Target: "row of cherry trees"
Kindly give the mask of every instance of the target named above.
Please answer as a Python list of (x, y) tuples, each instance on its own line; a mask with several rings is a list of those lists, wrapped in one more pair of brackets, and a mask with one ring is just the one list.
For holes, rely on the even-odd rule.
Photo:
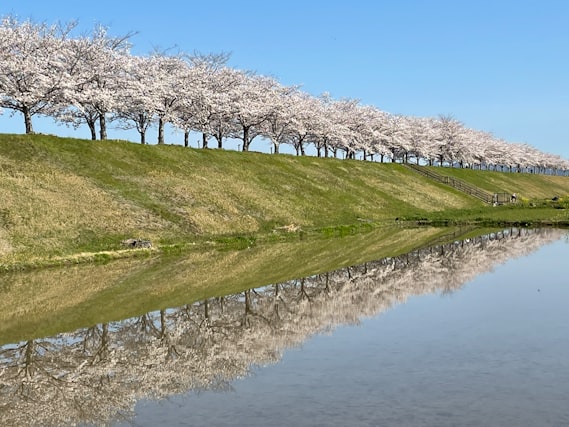
[(76, 127), (88, 125), (92, 139), (107, 139), (107, 122), (112, 121), (121, 129), (137, 129), (141, 143), (145, 143), (148, 129), (155, 126), (158, 131), (158, 144), (164, 144), (164, 129), (167, 124), (184, 132), (184, 144), (188, 147), (190, 131), (200, 133), (204, 149), (213, 139), (221, 149), (225, 139), (230, 138), (241, 140), (242, 150), (247, 152), (256, 137), (270, 141), (275, 154), (285, 144), (294, 147), (298, 155), (304, 155), (308, 146), (312, 146), (318, 156), (339, 156), (356, 158), (438, 164), (455, 164), (485, 167), (497, 165), (518, 170), (569, 170), (569, 162), (556, 155), (544, 153), (527, 144), (508, 143), (487, 132), (468, 128), (452, 116), (418, 117), (392, 114), (353, 99), (334, 99), (326, 94), (315, 98), (296, 87), (282, 85), (275, 79), (226, 66), (227, 55), (172, 55), (156, 52), (142, 57), (130, 53), (130, 35), (111, 37), (104, 28), (95, 28), (89, 35), (73, 36), (75, 25), (50, 25), (18, 20), (10, 16), (2, 19), (0, 26), (0, 107), (23, 114), (26, 133), (33, 133), (32, 118), (37, 115), (49, 116), (60, 122)]

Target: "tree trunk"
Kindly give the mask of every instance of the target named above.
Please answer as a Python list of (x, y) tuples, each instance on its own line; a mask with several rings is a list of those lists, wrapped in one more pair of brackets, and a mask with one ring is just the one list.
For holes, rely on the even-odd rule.
[(207, 134), (204, 132), (202, 132), (202, 148), (207, 149), (208, 147), (208, 141)]
[(243, 130), (243, 146), (242, 151), (245, 152), (249, 150), (249, 127), (245, 127), (244, 125)]
[(95, 120), (87, 120), (87, 123), (91, 134), (91, 138), (92, 140), (96, 140), (97, 139), (96, 130), (96, 124)]
[(25, 354), (24, 371), (27, 378), (31, 378), (34, 373), (34, 340), (28, 340), (25, 345)]
[(107, 359), (109, 355), (110, 337), (109, 332), (108, 323), (103, 323), (101, 326), (101, 343), (99, 351), (99, 356), (101, 360), (105, 360)]
[(274, 150), (274, 154), (279, 154), (279, 144), (274, 142), (273, 141)]
[(189, 138), (190, 132), (189, 130), (185, 130), (184, 133), (184, 147), (189, 147)]
[(145, 131), (139, 131), (140, 137), (140, 142), (143, 146), (144, 145), (146, 144)]
[(162, 117), (160, 117), (158, 123), (158, 144), (160, 145), (164, 144), (164, 122)]
[(244, 292), (245, 298), (245, 315), (249, 314), (251, 311), (251, 303), (250, 290), (248, 290)]
[(167, 335), (167, 328), (166, 313), (164, 309), (163, 309), (161, 310), (160, 311), (160, 338), (162, 339), (166, 337)]
[(26, 134), (32, 134), (34, 133), (32, 121), (32, 116), (30, 110), (27, 106), (24, 106), (22, 110), (24, 117)]
[(100, 135), (100, 139), (102, 140), (106, 140), (107, 138), (106, 119), (105, 114), (101, 114), (99, 118)]
[(217, 141), (217, 145), (218, 149), (222, 149), (223, 147), (223, 136), (219, 135), (213, 135), (214, 137)]
[(205, 299), (204, 302), (204, 317), (205, 319), (209, 319), (209, 306), (208, 299)]

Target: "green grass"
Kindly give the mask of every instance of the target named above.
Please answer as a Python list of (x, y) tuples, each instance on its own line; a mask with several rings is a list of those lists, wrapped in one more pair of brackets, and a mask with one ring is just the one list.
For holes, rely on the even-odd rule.
[(479, 171), (475, 170), (444, 167), (430, 167), (431, 170), (441, 175), (450, 176), (463, 180), (491, 193), (507, 193), (511, 194), (516, 193), (519, 200), (530, 200), (551, 199), (555, 197), (569, 196), (569, 188), (567, 183), (569, 177), (544, 175), (540, 174), (514, 173), (490, 171)]
[(569, 194), (569, 178), (437, 168), (438, 173), (452, 173), (489, 191), (517, 192), (521, 195), (519, 209), (494, 209), (473, 198), (441, 184), (426, 179), (398, 164), (382, 164), (359, 161), (184, 148), (180, 146), (147, 146), (121, 141), (90, 141), (39, 135), (0, 135), (0, 271), (24, 265), (39, 266), (128, 256), (120, 245), (121, 240), (132, 237), (148, 238), (161, 250), (181, 249), (193, 244), (239, 247), (248, 239), (267, 241), (286, 239), (287, 229), (298, 233), (348, 234), (363, 226), (376, 227), (396, 222), (457, 223), (482, 221), (499, 223), (527, 221), (567, 224), (567, 210), (541, 203), (549, 197)]

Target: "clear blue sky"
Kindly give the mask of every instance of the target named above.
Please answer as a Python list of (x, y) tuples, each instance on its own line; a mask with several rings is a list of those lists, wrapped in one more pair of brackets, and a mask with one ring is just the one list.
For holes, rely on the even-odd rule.
[[(277, 2), (262, 0), (217, 0), (203, 1), (179, 0), (141, 1), (121, 0), (73, 1), (3, 0), (0, 6), (0, 15), (13, 14), (20, 18), (49, 23), (77, 20), (81, 29), (91, 29), (96, 23), (108, 26), (112, 34), (138, 33), (132, 38), (134, 54), (148, 53), (155, 48), (207, 53), (231, 52), (230, 66), (277, 77), (282, 84), (301, 84), (304, 90), (314, 95), (327, 91), (335, 98), (355, 98), (389, 112), (420, 116), (451, 114), (469, 127), (487, 131), (509, 142), (526, 142), (543, 151), (569, 158), (569, 0), (487, 0), (467, 1), (445, 0), (376, 0), (326, 1), (292, 0)], [(23, 133), (23, 121), (18, 116), (8, 120), (6, 111), (0, 118), (0, 132)], [(47, 129), (47, 124), (37, 122), (35, 131), (73, 134), (73, 130), (62, 128)]]

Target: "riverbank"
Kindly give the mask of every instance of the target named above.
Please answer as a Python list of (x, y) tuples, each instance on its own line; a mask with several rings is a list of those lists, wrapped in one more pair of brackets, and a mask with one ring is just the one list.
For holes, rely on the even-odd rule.
[[(560, 177), (465, 170), (451, 170), (463, 179), (491, 192), (515, 192), (521, 196), (517, 205), (492, 207), (442, 184), (431, 181), (398, 164), (381, 164), (373, 162), (185, 148), (180, 146), (147, 146), (121, 141), (89, 141), (41, 135), (0, 135), (0, 269), (40, 266), (62, 263), (87, 262), (195, 247), (234, 247), (261, 240), (296, 238), (301, 233), (324, 235), (356, 232), (362, 227), (381, 227), (399, 224), (543, 225), (565, 226), (569, 224), (566, 197), (569, 193), (569, 177)], [(131, 237), (152, 241), (153, 249), (128, 250), (120, 242)]]

